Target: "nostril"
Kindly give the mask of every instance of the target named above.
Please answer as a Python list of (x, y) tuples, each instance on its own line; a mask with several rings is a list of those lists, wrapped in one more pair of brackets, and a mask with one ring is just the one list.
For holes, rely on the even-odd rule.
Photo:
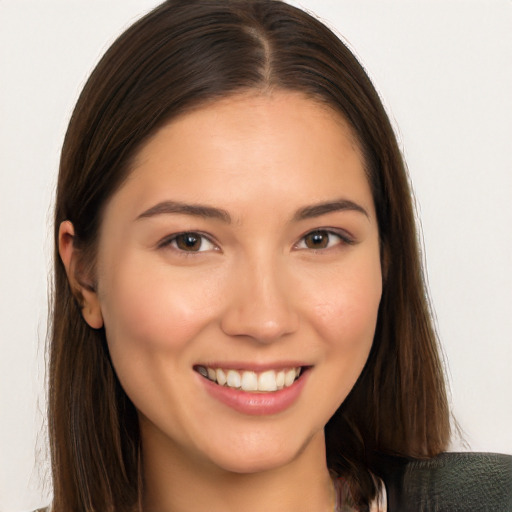
[[(227, 335), (240, 337), (245, 336), (262, 343), (271, 343), (279, 339), (296, 331), (298, 326), (298, 319), (294, 313), (290, 311), (272, 311), (264, 312), (256, 306), (249, 310), (235, 309), (226, 313), (222, 319), (221, 324), (221, 328)], [(273, 315), (273, 319), (268, 317)]]

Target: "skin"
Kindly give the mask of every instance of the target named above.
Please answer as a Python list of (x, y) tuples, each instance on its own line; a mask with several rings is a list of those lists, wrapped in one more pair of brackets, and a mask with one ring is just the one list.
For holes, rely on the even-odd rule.
[[(324, 426), (349, 393), (364, 366), (372, 344), (382, 288), (377, 219), (361, 153), (346, 123), (337, 113), (297, 93), (276, 91), (271, 94), (245, 94), (226, 98), (182, 116), (159, 130), (140, 152), (127, 180), (108, 202), (101, 227), (96, 272), (96, 292), (82, 287), (85, 320), (94, 328), (105, 327), (111, 357), (120, 382), (139, 412), (143, 449), (146, 511), (291, 511), (332, 510), (332, 490), (325, 460)], [(304, 386), (294, 404), (278, 414), (250, 415), (236, 411), (211, 396), (193, 365), (219, 361), (223, 363), (277, 365), (292, 361), (309, 367)], [(231, 219), (180, 212), (155, 213), (151, 209), (165, 200), (222, 209)], [(61, 225), (60, 252), (72, 284), (80, 288), (73, 275), (73, 226), (68, 221)], [(188, 231), (204, 235), (199, 251), (181, 250), (174, 235)], [(349, 201), (350, 208), (331, 207), (332, 211), (304, 210), (313, 205)], [(310, 247), (314, 230), (321, 230), (325, 248)]]

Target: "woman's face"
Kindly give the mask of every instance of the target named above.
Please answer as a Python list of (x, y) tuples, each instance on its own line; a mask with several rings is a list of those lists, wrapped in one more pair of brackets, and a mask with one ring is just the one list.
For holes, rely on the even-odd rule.
[(182, 116), (159, 130), (140, 152), (130, 176), (107, 204), (101, 229), (98, 258), (98, 306), (101, 310), (112, 360), (122, 386), (138, 410), (144, 446), (157, 452), (179, 454), (182, 459), (237, 472), (252, 472), (279, 467), (297, 458), (315, 440), (323, 442), (323, 427), (349, 393), (364, 366), (372, 344), (381, 292), (381, 272), (377, 221), (360, 151), (345, 122), (333, 111), (297, 93), (277, 92), (268, 95), (250, 94), (230, 97)]

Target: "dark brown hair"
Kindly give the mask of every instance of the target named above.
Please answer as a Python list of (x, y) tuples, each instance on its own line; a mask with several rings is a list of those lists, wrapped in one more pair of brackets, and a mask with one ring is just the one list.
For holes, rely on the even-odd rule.
[(94, 258), (98, 232), (105, 204), (122, 183), (137, 152), (157, 129), (178, 115), (217, 99), (249, 90), (258, 91), (286, 90), (298, 91), (333, 108), (348, 121), (363, 153), (378, 218), (384, 275), (384, 285), (374, 342), (367, 364), (353, 390), (326, 427), (328, 468), (347, 478), (359, 508), (364, 511), (377, 490), (372, 474), (379, 474), (373, 455), (379, 452), (427, 458), (445, 449), (449, 438), (449, 418), (444, 379), (422, 273), (409, 184), (395, 136), (379, 98), (366, 73), (346, 46), (319, 21), (302, 11), (277, 0), (169, 0), (148, 14), (123, 33), (102, 58), (85, 86), (71, 118), (62, 151), (55, 212), (55, 276), (49, 376), (49, 419), (54, 491), (53, 512), (136, 511), (141, 489), (137, 412), (119, 384), (110, 361), (103, 329), (92, 330), (81, 317), (80, 296), (71, 289), (58, 253), (58, 232), (61, 221), (70, 220), (75, 228), (74, 246), (82, 257), (77, 272), (84, 285), (94, 287)]

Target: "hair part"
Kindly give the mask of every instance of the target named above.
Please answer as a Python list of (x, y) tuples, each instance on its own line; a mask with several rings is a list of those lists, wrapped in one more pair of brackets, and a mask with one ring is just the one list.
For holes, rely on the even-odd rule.
[(404, 164), (389, 120), (368, 75), (345, 45), (325, 26), (309, 14), (277, 0), (169, 0), (142, 18), (121, 35), (106, 53), (87, 82), (72, 115), (62, 151), (55, 212), (55, 274), (49, 374), (49, 422), (54, 491), (53, 512), (82, 511), (133, 511), (140, 507), (141, 486), (139, 429), (136, 410), (118, 382), (108, 354), (104, 329), (91, 329), (82, 318), (80, 305), (69, 284), (58, 251), (59, 223), (69, 219), (75, 228), (74, 247), (80, 257), (76, 266), (80, 279), (94, 287), (95, 253), (103, 212), (108, 201), (125, 179), (139, 150), (159, 128), (176, 117), (215, 100), (251, 90), (267, 94), (274, 90), (297, 91), (336, 110), (348, 123), (362, 151), (377, 212), (385, 277), (374, 342), (367, 364), (353, 390), (326, 427), (328, 468), (347, 478), (359, 509), (365, 511), (378, 489), (372, 474), (380, 474), (372, 456), (379, 452), (426, 458), (445, 450), (449, 436), (449, 417), (444, 380), (422, 272), (410, 190)]

